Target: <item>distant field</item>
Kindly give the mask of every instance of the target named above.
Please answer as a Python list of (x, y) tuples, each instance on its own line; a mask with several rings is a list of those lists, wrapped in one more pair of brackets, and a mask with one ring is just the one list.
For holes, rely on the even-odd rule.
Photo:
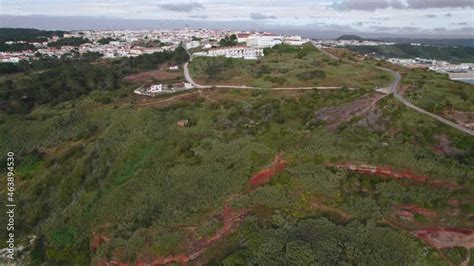
[(300, 87), (323, 86), (337, 86), (353, 88), (362, 88), (371, 89), (377, 86), (386, 86), (391, 80), (390, 75), (371, 66), (365, 65), (355, 67), (351, 64), (331, 59), (311, 45), (306, 45), (301, 48), (282, 45), (265, 50), (265, 57), (258, 60), (196, 57), (190, 65), (190, 72), (196, 82), (203, 84), (224, 85), (246, 85), (266, 88), (273, 87)]

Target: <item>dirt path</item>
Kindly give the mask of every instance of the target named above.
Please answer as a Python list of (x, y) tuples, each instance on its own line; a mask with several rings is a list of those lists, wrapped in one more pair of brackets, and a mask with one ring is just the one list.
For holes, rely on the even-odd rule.
[[(242, 86), (228, 85), (204, 85), (196, 83), (192, 78), (189, 72), (189, 62), (186, 62), (183, 67), (184, 71), (184, 75), (187, 82), (192, 84), (195, 87), (201, 89), (219, 88), (230, 89), (262, 89), (261, 87), (257, 87), (241, 85)], [(315, 86), (311, 87), (280, 87), (268, 88), (268, 90), (335, 90), (344, 88), (342, 87), (320, 87)], [(355, 88), (347, 88), (350, 90), (355, 90)]]

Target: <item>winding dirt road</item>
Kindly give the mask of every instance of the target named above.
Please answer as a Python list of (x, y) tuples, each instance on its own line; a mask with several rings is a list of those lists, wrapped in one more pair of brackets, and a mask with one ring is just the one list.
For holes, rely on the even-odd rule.
[[(434, 114), (414, 105), (414, 104), (405, 99), (398, 91), (398, 88), (400, 83), (401, 77), (400, 73), (397, 72), (390, 69), (385, 68), (381, 67), (376, 67), (376, 68), (390, 73), (394, 77), (394, 81), (386, 88), (380, 90), (386, 89), (389, 93), (394, 95), (394, 97), (406, 106), (418, 112), (429, 116), (447, 125), (456, 129), (469, 135), (474, 136), (474, 130), (469, 129), (463, 126), (453, 122), (438, 115)], [(324, 50), (316, 47), (326, 55), (334, 59), (343, 61), (348, 63), (355, 64), (360, 64), (360, 63), (340, 58)]]
[[(386, 88), (378, 89), (378, 91), (389, 94), (393, 94), (395, 98), (408, 107), (418, 112), (429, 116), (445, 124), (469, 135), (474, 136), (474, 130), (469, 129), (463, 126), (453, 122), (440, 116), (427, 111), (421, 108), (416, 106), (407, 100), (398, 92), (398, 88), (401, 80), (401, 75), (397, 72), (390, 69), (385, 68), (381, 67), (375, 67), (378, 69), (389, 72), (394, 78), (393, 82)], [(184, 64), (184, 75), (187, 82), (192, 84), (195, 87), (199, 89), (208, 88), (218, 88), (241, 89), (262, 89), (258, 87), (244, 86), (216, 85), (202, 85), (195, 82), (190, 75), (188, 66), (193, 58), (190, 54), (190, 61)], [(287, 88), (283, 87), (284, 88), (270, 88), (270, 90), (315, 90), (313, 89), (322, 90), (326, 90), (341, 89), (341, 87), (291, 87)], [(315, 47), (325, 54), (331, 58), (336, 60), (340, 60), (352, 64), (362, 64), (360, 63), (340, 58), (324, 50), (319, 48), (315, 44)]]

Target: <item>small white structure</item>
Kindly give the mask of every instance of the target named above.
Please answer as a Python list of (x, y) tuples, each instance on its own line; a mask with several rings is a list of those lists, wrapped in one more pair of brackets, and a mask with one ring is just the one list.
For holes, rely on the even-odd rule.
[(184, 83), (184, 85), (185, 89), (190, 90), (188, 89), (192, 89), (195, 87), (190, 83)]
[(249, 33), (238, 33), (237, 36), (237, 41), (240, 43), (247, 42), (248, 39), (251, 34)]
[(179, 66), (177, 65), (172, 65), (174, 66), (171, 66), (170, 65), (169, 70), (179, 70)]
[(222, 48), (211, 49), (208, 51), (207, 56), (211, 57), (215, 57), (222, 56), (229, 58), (235, 58), (252, 59), (256, 59), (263, 56), (264, 55), (263, 50), (262, 48), (258, 48), (242, 46), (238, 46), (234, 47)]
[(162, 84), (157, 84), (150, 86), (150, 87), (148, 91), (148, 92), (153, 93), (158, 93), (163, 91), (163, 87)]
[(283, 43), (286, 44), (294, 46), (301, 46), (306, 43), (310, 41), (309, 39), (304, 39), (300, 36), (288, 36), (290, 37), (286, 37), (283, 39)]
[(249, 36), (246, 41), (246, 45), (251, 47), (264, 48), (270, 48), (276, 45), (281, 44), (282, 44), (282, 36), (271, 34), (265, 34), (259, 35), (256, 34)]
[(198, 47), (200, 44), (200, 42), (198, 41), (189, 41), (191, 42), (187, 42), (185, 45), (186, 49), (190, 49)]
[(194, 89), (194, 86), (190, 83), (173, 83), (175, 84), (170, 84), (163, 86), (163, 84), (156, 84), (149, 87), (140, 87), (134, 90), (134, 93), (140, 95), (153, 97), (165, 94), (170, 94), (182, 91)]

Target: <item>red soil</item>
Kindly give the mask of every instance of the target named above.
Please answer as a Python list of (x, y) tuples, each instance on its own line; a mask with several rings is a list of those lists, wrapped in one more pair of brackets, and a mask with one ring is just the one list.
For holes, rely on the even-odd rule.
[(435, 211), (431, 210), (412, 204), (413, 205), (407, 205), (399, 207), (399, 210), (402, 211), (406, 211), (410, 213), (417, 214), (430, 218), (434, 218), (438, 215), (437, 214)]
[(256, 174), (249, 180), (249, 184), (256, 187), (264, 184), (269, 182), (274, 175), (280, 172), (284, 171), (287, 162), (284, 159), (282, 155), (277, 155), (274, 159), (272, 165), (269, 167), (262, 170)]
[(229, 235), (240, 223), (247, 213), (247, 210), (234, 210), (228, 207), (224, 207), (223, 214), (223, 225), (215, 234), (208, 238), (205, 238), (197, 242), (196, 245), (197, 249), (193, 252), (189, 254), (181, 254), (173, 256), (161, 257), (155, 259), (150, 265), (163, 265), (171, 263), (186, 263), (190, 261), (194, 260), (199, 257), (214, 243), (220, 239), (224, 237)]
[(413, 232), (414, 235), (429, 245), (438, 249), (446, 248), (459, 247), (463, 247), (469, 249), (474, 248), (474, 230), (470, 229), (450, 228), (427, 228), (425, 229), (417, 230)]
[(94, 232), (93, 233), (90, 242), (90, 246), (91, 250), (95, 252), (100, 246), (103, 242), (107, 242), (110, 241), (110, 238), (106, 237), (107, 236), (100, 235)]
[(414, 221), (414, 214), (411, 212), (404, 210), (397, 210), (395, 213), (397, 217), (410, 222)]
[(340, 169), (344, 169), (367, 175), (376, 176), (387, 178), (390, 178), (398, 180), (402, 179), (413, 180), (418, 182), (427, 183), (434, 186), (439, 187), (445, 187), (451, 189), (455, 189), (458, 187), (451, 183), (441, 181), (437, 181), (429, 180), (429, 177), (415, 174), (409, 171), (396, 171), (390, 167), (382, 166), (359, 165), (345, 164), (338, 164), (333, 166)]
[(377, 176), (393, 178), (398, 180), (401, 179), (409, 179), (421, 182), (426, 182), (428, 179), (428, 177), (424, 176), (415, 175), (408, 171), (403, 171), (399, 172), (395, 171), (390, 167), (385, 167), (365, 165), (338, 164), (340, 165), (335, 165), (336, 168), (345, 169), (363, 174)]
[[(211, 237), (205, 238), (191, 244), (191, 252), (187, 253), (155, 258), (139, 258), (135, 263), (135, 265), (143, 266), (146, 265), (164, 265), (172, 263), (179, 263), (184, 264), (196, 259), (205, 253), (208, 248), (217, 241), (227, 236), (232, 233), (234, 229), (238, 227), (247, 214), (249, 210), (233, 210), (227, 207), (224, 207), (222, 217), (223, 226), (219, 229)], [(269, 182), (274, 175), (285, 170), (286, 162), (282, 155), (277, 155), (274, 159), (271, 166), (254, 175), (249, 181), (250, 185), (257, 187)], [(98, 238), (94, 237), (91, 242), (91, 246), (95, 251), (102, 241)], [(119, 261), (111, 261), (108, 263), (101, 263), (98, 265), (114, 265), (126, 266), (130, 265)]]

